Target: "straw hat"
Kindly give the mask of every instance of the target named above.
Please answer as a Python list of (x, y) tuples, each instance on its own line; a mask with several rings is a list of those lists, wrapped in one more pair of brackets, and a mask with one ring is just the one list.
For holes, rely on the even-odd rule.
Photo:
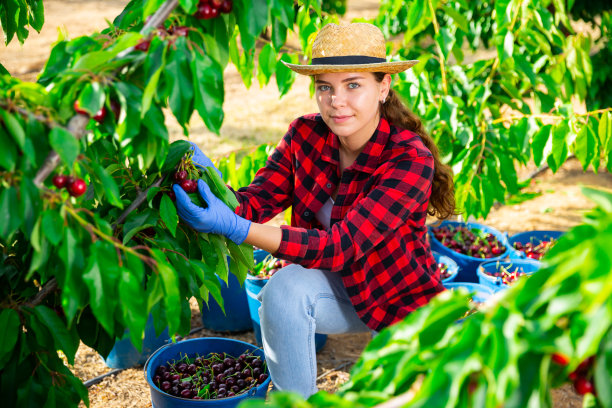
[(339, 72), (382, 72), (392, 74), (404, 71), (417, 64), (416, 60), (387, 62), (385, 42), (383, 34), (378, 27), (367, 23), (353, 23), (342, 26), (331, 23), (324, 26), (317, 35), (313, 43), (311, 65), (292, 64), (284, 62), (286, 66), (299, 74), (308, 75), (314, 75), (322, 73)]

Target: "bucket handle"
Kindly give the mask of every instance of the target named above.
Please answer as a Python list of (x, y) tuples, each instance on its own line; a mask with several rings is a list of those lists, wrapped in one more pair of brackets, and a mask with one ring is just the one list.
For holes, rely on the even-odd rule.
[(154, 352), (150, 354), (146, 361), (144, 365), (144, 369), (145, 381), (147, 377), (147, 370), (149, 363), (149, 362), (153, 356), (154, 355), (158, 353), (156, 352), (177, 343), (167, 342), (166, 344), (162, 346)]

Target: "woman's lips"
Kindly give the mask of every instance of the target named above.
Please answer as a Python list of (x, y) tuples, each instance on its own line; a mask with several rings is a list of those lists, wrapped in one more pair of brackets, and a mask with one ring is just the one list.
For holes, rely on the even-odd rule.
[(341, 123), (345, 122), (351, 118), (353, 116), (332, 116), (332, 121), (333, 119), (334, 123)]

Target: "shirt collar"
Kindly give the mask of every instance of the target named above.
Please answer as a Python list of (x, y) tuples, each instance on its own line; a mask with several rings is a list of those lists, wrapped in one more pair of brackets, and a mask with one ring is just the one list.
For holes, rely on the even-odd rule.
[[(389, 139), (390, 133), (390, 126), (388, 122), (385, 118), (381, 117), (377, 128), (370, 139), (366, 144), (353, 165), (353, 169), (372, 174), (378, 166), (380, 157)], [(330, 129), (328, 132), (326, 143), (321, 153), (321, 159), (337, 165), (339, 164), (339, 142), (337, 137)]]

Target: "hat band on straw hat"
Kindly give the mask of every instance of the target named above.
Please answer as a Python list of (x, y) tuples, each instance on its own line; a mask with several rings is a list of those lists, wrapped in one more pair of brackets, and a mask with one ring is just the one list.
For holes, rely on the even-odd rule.
[(312, 58), (311, 63), (313, 65), (348, 65), (361, 64), (382, 63), (386, 62), (386, 58), (381, 58), (368, 56), (358, 55), (350, 55), (346, 56), (322, 57)]

